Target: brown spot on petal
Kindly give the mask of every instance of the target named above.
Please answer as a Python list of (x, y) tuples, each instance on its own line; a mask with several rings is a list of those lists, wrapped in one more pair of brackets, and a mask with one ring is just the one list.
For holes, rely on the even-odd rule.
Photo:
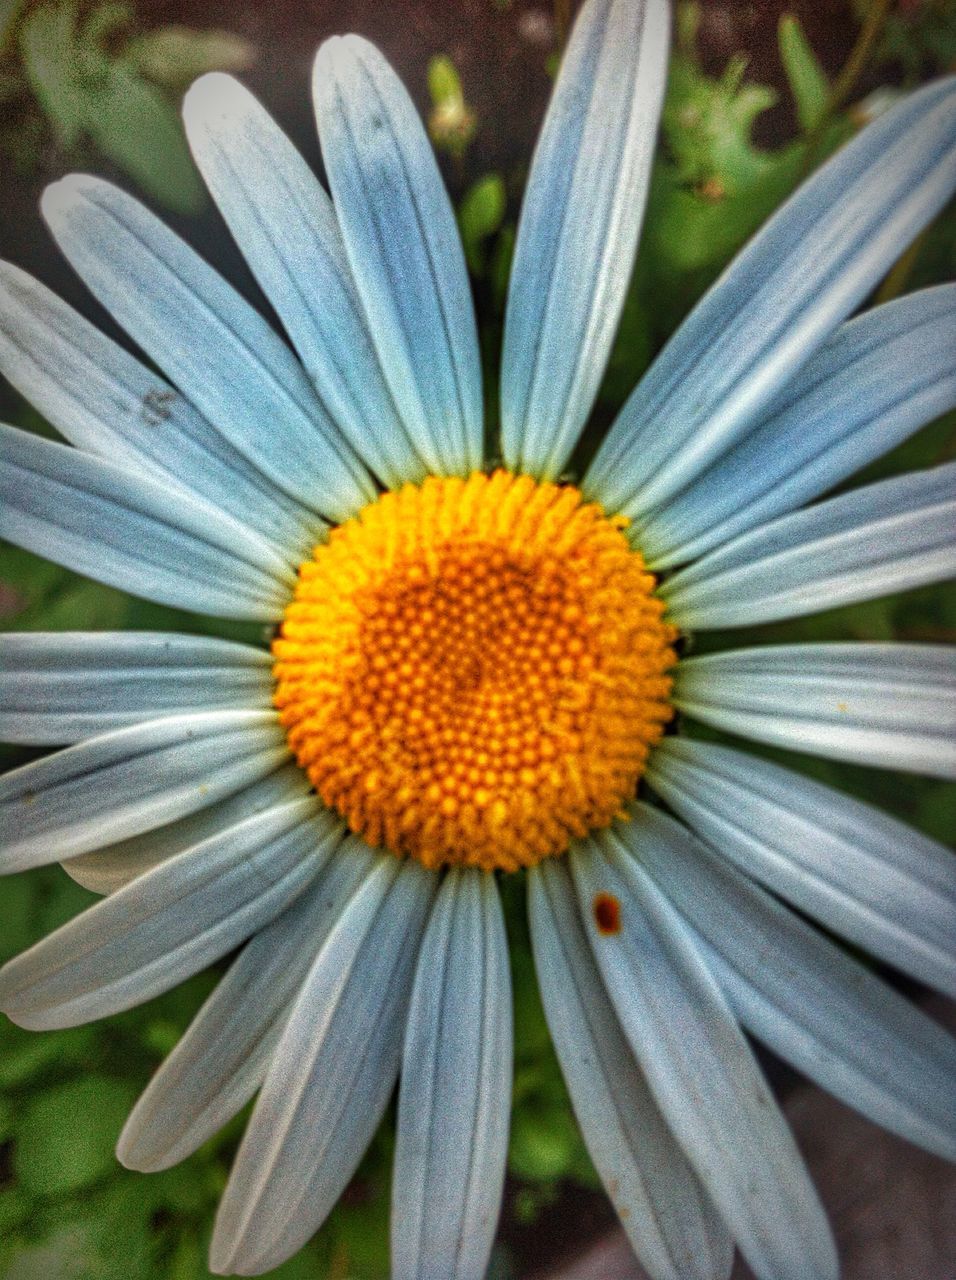
[(593, 902), (593, 915), (599, 931), (606, 936), (612, 936), (618, 934), (621, 928), (621, 915), (620, 902), (614, 895), (602, 892), (596, 895)]

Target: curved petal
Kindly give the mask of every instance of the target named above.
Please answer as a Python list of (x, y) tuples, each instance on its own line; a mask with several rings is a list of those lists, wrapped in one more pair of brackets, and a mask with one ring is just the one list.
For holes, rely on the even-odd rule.
[(12, 264), (0, 262), (0, 370), (74, 446), (131, 468), (166, 486), (170, 483), (234, 517), (241, 525), (253, 520), (255, 530), (300, 562), (323, 531), (323, 521), (277, 486), (167, 382), (111, 340), (40, 283)]
[(584, 934), (569, 872), (562, 862), (550, 858), (529, 871), (529, 914), (536, 969), (548, 1024), (587, 1147), (636, 1254), (652, 1280), (727, 1280), (733, 1261), (733, 1243), (657, 1107), (640, 1068), (625, 1039)]
[(285, 909), (315, 876), (343, 831), (341, 821), (325, 812), (314, 797), (305, 797), (267, 811), (162, 864), (109, 897), (105, 898), (0, 969), (0, 1007), (18, 1024), (34, 1030), (73, 1026), (130, 1008), (174, 986), (226, 954)]
[(753, 529), (680, 571), (660, 587), (674, 621), (683, 628), (733, 627), (794, 617), (946, 579), (956, 574), (956, 544), (951, 533), (956, 524), (956, 462), (908, 474), (857, 489)]
[(63, 744), (155, 718), (216, 709), (267, 708), (271, 705), (271, 656), (264, 650), (208, 637), (142, 632), (100, 633), (62, 632), (54, 633), (5, 633), (0, 636), (0, 738), (11, 743)]
[(670, 10), (665, 0), (590, 0), (582, 8), (570, 38), (537, 146), (522, 206), (506, 313), (501, 378), (502, 453), (508, 468), (551, 480), (559, 476), (591, 409), (606, 364), (624, 300), (644, 210), (666, 74)]
[(327, 39), (315, 57), (313, 93), (324, 161), (355, 284), (361, 298), (382, 369), (410, 437), (431, 472), (463, 475), (483, 465), (483, 424), (481, 371), (474, 311), (460, 237), (430, 143), (409, 96), (391, 67), (374, 47), (357, 35)]
[(310, 790), (309, 779), (295, 762), (286, 762), (278, 768), (227, 796), (221, 797), (207, 790), (199, 800), (203, 807), (182, 817), (134, 836), (116, 841), (64, 861), (61, 865), (68, 875), (85, 888), (100, 894), (112, 893), (161, 863), (251, 817), (286, 801), (303, 796)]
[(186, 495), (130, 470), (0, 423), (0, 537), (90, 577), (148, 599), (193, 611), (228, 617), (273, 621), (280, 616), (296, 580), (290, 569), (264, 542), (227, 516)]
[(874, 808), (784, 768), (733, 749), (671, 736), (656, 748), (645, 775), (650, 785), (695, 832), (740, 868), (822, 924), (900, 970), (956, 998), (956, 860), (952, 851)]
[(476, 869), (452, 868), (443, 881), (422, 942), (409, 1009), (403, 1056), (392, 1189), (391, 1274), (398, 1280), (473, 1280), (486, 1272), (499, 1212), (508, 1144), (512, 1066), (512, 1005), (507, 943), (499, 895), (492, 876)]
[(956, 1040), (877, 977), (691, 835), (677, 822), (645, 805), (635, 807), (631, 822), (615, 827), (615, 837), (627, 846), (717, 955), (716, 976), (747, 1027), (801, 1071), (882, 1126), (949, 1159), (956, 1159)]
[(956, 283), (920, 291), (873, 309), (841, 327), (787, 385), (768, 418), (679, 495), (650, 517), (639, 533), (640, 550), (655, 571), (695, 559), (733, 537), (812, 500), (902, 441), (925, 423), (956, 406)]
[[(587, 935), (622, 1028), (664, 1116), (759, 1280), (837, 1280), (838, 1262), (827, 1222), (789, 1129), (720, 990), (707, 967), (691, 932), (645, 871), (606, 835), (573, 851), (570, 862)], [(606, 894), (617, 900), (621, 923), (619, 931), (604, 932), (597, 923), (595, 899)]]
[(804, 752), (876, 766), (951, 778), (956, 777), (956, 648), (950, 646), (848, 643), (769, 646), (724, 652), (687, 659), (677, 668), (672, 696), (675, 705), (692, 717), (739, 735)]
[(748, 244), (688, 317), (626, 403), (585, 479), (585, 490), (611, 510), (638, 517), (672, 497), (745, 434), (785, 384), (829, 334), (862, 301), (903, 250), (944, 205), (956, 186), (956, 80), (949, 78), (924, 86), (862, 131), (795, 193)]
[(426, 469), (403, 427), (382, 374), (354, 286), (332, 203), (298, 152), (254, 97), (231, 76), (212, 72), (196, 81), (185, 96), (183, 112), (187, 136), (198, 166), (250, 268), (278, 314), (330, 418), (336, 422), (356, 452), (390, 489), (423, 478)]
[(124, 1126), (117, 1147), (117, 1156), (127, 1168), (150, 1171), (168, 1168), (192, 1153), (235, 1115), (261, 1085), (296, 998), (319, 949), (370, 868), (373, 854), (354, 838), (339, 848), (315, 881), (280, 916), (251, 939), (194, 1018), (186, 1032), (144, 1091)]
[(327, 417), (297, 359), (260, 315), (200, 257), (138, 202), (102, 180), (75, 173), (46, 188), (40, 206), (58, 245), (93, 294), (200, 411), (254, 467), (306, 507), (337, 523), (348, 518), (376, 495), (372, 482), (340, 432)]
[(143, 832), (200, 809), (272, 772), (288, 755), (288, 747), (274, 711), (216, 711), (156, 720), (93, 738), (17, 768), (0, 777), (0, 807), (5, 835), (0, 868), (5, 873), (66, 859)]
[(437, 879), (413, 861), (402, 863), (388, 854), (376, 857), (373, 868), (344, 910), (318, 955), (289, 1018), (238, 1153), (218, 1213), (211, 1248), (211, 1269), (220, 1273), (261, 1274), (295, 1253), (323, 1222), (354, 1171), (385, 1110), (399, 1066), (404, 1023), (418, 949)]

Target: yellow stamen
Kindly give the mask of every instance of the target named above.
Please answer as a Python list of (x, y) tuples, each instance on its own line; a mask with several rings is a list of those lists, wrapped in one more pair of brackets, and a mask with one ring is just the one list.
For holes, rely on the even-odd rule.
[(626, 520), (607, 517), (575, 489), (499, 472), (460, 478), (432, 478), (384, 495), (335, 531), (300, 568), (297, 588), (274, 645), (275, 700), (292, 749), (321, 797), (368, 841), (433, 867), (454, 863), (510, 871), (564, 851), (572, 838), (611, 823), (633, 792), (651, 746), (659, 740), (672, 713), (668, 700), (676, 630), (662, 620), (663, 603), (653, 596), (655, 580), (621, 532)]

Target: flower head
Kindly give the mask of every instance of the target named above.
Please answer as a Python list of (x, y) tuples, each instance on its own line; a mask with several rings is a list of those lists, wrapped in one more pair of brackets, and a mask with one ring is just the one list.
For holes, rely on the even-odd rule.
[(587, 470), (573, 484), (565, 472), (601, 381), (636, 249), (665, 74), (669, 12), (664, 0), (587, 0), (573, 31), (538, 145), (522, 210), (503, 337), (500, 438), (487, 450), (476, 325), (458, 232), (421, 120), (383, 57), (358, 37), (330, 40), (316, 58), (314, 96), (331, 200), (257, 102), (228, 76), (204, 77), (186, 98), (186, 129), (203, 177), (296, 352), (188, 247), (131, 198), (100, 180), (75, 175), (47, 190), (42, 209), (63, 253), (161, 374), (130, 355), (14, 266), (0, 268), (0, 365), (71, 442), (66, 446), (3, 427), (2, 535), (55, 561), (167, 605), (272, 624), (271, 649), (185, 635), (72, 633), (5, 637), (0, 726), (13, 741), (66, 746), (0, 780), (7, 871), (57, 860), (104, 899), (8, 965), (0, 976), (2, 1007), (24, 1027), (61, 1028), (133, 1006), (243, 946), (129, 1117), (118, 1152), (132, 1168), (161, 1169), (187, 1156), (259, 1092), (216, 1222), (210, 1263), (217, 1272), (262, 1273), (291, 1255), (318, 1229), (354, 1171), (400, 1078), (392, 1221), (393, 1276), (480, 1279), (490, 1252), (505, 1167), (511, 1071), (511, 984), (496, 874), (526, 868), (535, 961), (550, 1029), (588, 1147), (638, 1254), (655, 1280), (726, 1276), (735, 1242), (764, 1280), (833, 1278), (838, 1268), (826, 1218), (741, 1025), (866, 1114), (930, 1150), (956, 1155), (953, 1041), (807, 919), (929, 984), (956, 993), (956, 883), (947, 851), (871, 808), (740, 750), (672, 732), (676, 712), (745, 737), (886, 767), (953, 775), (951, 651), (931, 645), (800, 644), (679, 657), (687, 633), (796, 616), (953, 573), (954, 464), (814, 500), (956, 400), (956, 285), (920, 292), (845, 322), (956, 184), (956, 89), (950, 80), (914, 93), (848, 143), (773, 217), (694, 310), (628, 400)]

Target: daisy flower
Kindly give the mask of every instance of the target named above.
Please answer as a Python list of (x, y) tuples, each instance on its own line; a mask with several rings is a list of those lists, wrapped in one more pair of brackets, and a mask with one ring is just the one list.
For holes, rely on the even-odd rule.
[(954, 864), (947, 850), (870, 807), (741, 750), (673, 732), (675, 713), (751, 739), (882, 767), (953, 776), (953, 652), (927, 644), (801, 644), (681, 656), (687, 634), (782, 619), (944, 578), (955, 570), (956, 464), (821, 496), (956, 401), (956, 286), (936, 287), (847, 319), (956, 186), (956, 89), (951, 79), (918, 90), (856, 136), (779, 210), (699, 303), (627, 401), (583, 476), (566, 472), (606, 364), (637, 243), (665, 77), (669, 14), (664, 0), (587, 0), (573, 31), (533, 160), (514, 254), (501, 367), (500, 435), (486, 436), (475, 316), (454, 217), (419, 117), (383, 56), (356, 36), (327, 41), (315, 60), (314, 98), (331, 200), (260, 105), (230, 77), (206, 76), (187, 95), (185, 125), (200, 171), (292, 346), (191, 250), (132, 198), (95, 177), (71, 176), (46, 190), (42, 211), (64, 255), (151, 363), (139, 361), (14, 266), (2, 267), (2, 368), (70, 442), (62, 445), (4, 426), (1, 533), (19, 546), (152, 601), (272, 627), (271, 648), (158, 633), (8, 635), (3, 642), (0, 727), (11, 741), (62, 746), (0, 781), (7, 872), (55, 861), (103, 899), (3, 969), (2, 1007), (25, 1028), (63, 1028), (132, 1007), (236, 950), (230, 968), (134, 1108), (118, 1144), (123, 1163), (148, 1171), (182, 1160), (259, 1092), (214, 1225), (210, 1265), (220, 1273), (260, 1274), (290, 1256), (318, 1229), (355, 1170), (399, 1079), (391, 1245), (395, 1279), (480, 1280), (489, 1257), (505, 1170), (512, 1052), (509, 968), (497, 877), (526, 868), (533, 949), (548, 1022), (588, 1148), (638, 1255), (655, 1280), (727, 1277), (735, 1243), (764, 1280), (825, 1280), (839, 1271), (829, 1227), (796, 1147), (742, 1028), (878, 1123), (935, 1152), (956, 1156), (955, 1042), (828, 935), (835, 933), (923, 983), (956, 993)]

